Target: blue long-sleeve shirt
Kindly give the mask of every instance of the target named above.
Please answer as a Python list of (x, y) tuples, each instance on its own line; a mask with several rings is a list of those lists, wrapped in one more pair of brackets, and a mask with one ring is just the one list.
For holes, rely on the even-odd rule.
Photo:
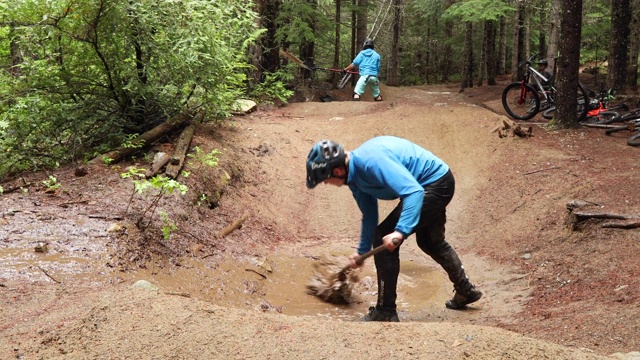
[(381, 56), (377, 52), (370, 48), (369, 49), (365, 49), (359, 52), (355, 59), (353, 61), (354, 65), (358, 66), (360, 76), (368, 76), (366, 75), (378, 76), (379, 68), (380, 68)]
[(449, 171), (449, 166), (435, 155), (421, 147), (405, 139), (391, 136), (381, 136), (369, 140), (356, 149), (350, 152), (350, 156), (347, 183), (362, 213), (361, 237), (357, 252), (363, 254), (371, 249), (374, 230), (378, 224), (378, 199), (386, 200), (401, 199), (402, 203), (402, 211), (395, 230), (403, 234), (405, 238), (413, 232), (419, 220), (424, 198), (424, 187), (438, 180)]

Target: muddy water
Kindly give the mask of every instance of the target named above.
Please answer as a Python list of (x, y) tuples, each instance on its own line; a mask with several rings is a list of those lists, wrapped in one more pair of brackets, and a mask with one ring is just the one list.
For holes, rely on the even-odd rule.
[[(368, 261), (360, 271), (360, 280), (354, 289), (354, 303), (347, 305), (328, 304), (306, 293), (306, 285), (312, 276), (314, 259), (304, 256), (292, 257), (290, 252), (280, 252), (265, 258), (247, 258), (232, 262), (224, 262), (213, 265), (200, 260), (184, 259), (180, 264), (169, 271), (161, 268), (151, 268), (139, 271), (128, 279), (132, 283), (142, 278), (160, 287), (163, 292), (178, 296), (188, 296), (226, 306), (281, 313), (286, 315), (332, 317), (348, 320), (357, 319), (367, 311), (369, 306), (375, 303), (377, 292), (375, 272), (372, 261)], [(421, 264), (411, 260), (401, 261), (401, 273), (399, 281), (398, 307), (405, 312), (417, 312), (432, 308), (440, 308), (448, 295), (445, 285), (447, 281), (439, 269), (429, 264)]]
[[(318, 255), (305, 255), (293, 256), (295, 251), (281, 251), (264, 258), (247, 257), (232, 262), (209, 259), (183, 258), (176, 263), (168, 264), (160, 260), (149, 262), (148, 268), (126, 273), (116, 272), (106, 266), (107, 260), (99, 256), (108, 246), (108, 237), (93, 238), (90, 242), (93, 251), (88, 250), (89, 243), (79, 246), (79, 241), (73, 234), (67, 237), (43, 236), (32, 229), (28, 231), (5, 233), (5, 240), (0, 248), (0, 280), (25, 281), (29, 282), (60, 283), (66, 286), (96, 286), (112, 283), (132, 284), (138, 280), (146, 280), (157, 286), (161, 292), (169, 295), (189, 297), (226, 306), (267, 312), (276, 312), (288, 315), (329, 317), (347, 320), (357, 319), (365, 313), (370, 305), (374, 304), (377, 296), (376, 276), (372, 258), (360, 270), (360, 280), (354, 288), (354, 303), (347, 305), (328, 304), (306, 293), (306, 286), (313, 273), (313, 264)], [(448, 295), (446, 288), (447, 281), (438, 267), (416, 259), (416, 249), (403, 251), (398, 291), (398, 304), (400, 312), (417, 313), (432, 308), (440, 308)], [(47, 252), (41, 253), (34, 249), (43, 242), (47, 243)], [(314, 253), (321, 254), (328, 249), (315, 249)], [(346, 256), (351, 252), (344, 250), (341, 255)]]
[[(313, 273), (313, 263), (321, 256), (328, 254), (340, 256), (346, 260), (354, 245), (345, 241), (311, 246), (304, 242), (284, 248), (264, 258), (248, 257), (235, 260), (208, 258), (183, 258), (170, 263), (163, 258), (147, 262), (147, 268), (128, 272), (120, 272), (110, 266), (109, 251), (117, 241), (117, 234), (109, 231), (114, 225), (115, 221), (89, 217), (82, 213), (69, 214), (60, 212), (57, 207), (45, 204), (32, 211), (11, 210), (27, 208), (22, 199), (3, 202), (0, 232), (0, 283), (58, 283), (64, 286), (102, 286), (121, 283), (132, 284), (138, 280), (146, 280), (154, 284), (164, 293), (177, 296), (185, 296), (226, 306), (281, 313), (289, 315), (332, 317), (348, 320), (358, 318), (376, 301), (377, 289), (373, 259), (368, 260), (360, 271), (360, 280), (354, 289), (354, 302), (349, 305), (335, 305), (326, 303), (306, 293), (306, 286)], [(398, 290), (398, 306), (401, 313), (424, 314), (441, 309), (451, 290), (443, 271), (417, 248), (412, 240), (402, 246), (401, 267)], [(46, 251), (41, 250), (46, 244)]]

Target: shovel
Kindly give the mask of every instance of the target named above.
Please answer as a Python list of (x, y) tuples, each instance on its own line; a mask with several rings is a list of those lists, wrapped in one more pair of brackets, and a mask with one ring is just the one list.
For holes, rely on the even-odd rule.
[[(361, 255), (359, 259), (355, 262), (357, 266), (361, 266), (365, 260), (374, 255), (386, 249), (383, 243), (382, 245), (376, 247), (362, 255)], [(346, 265), (340, 272), (337, 276), (340, 281), (344, 281), (346, 277), (346, 273), (351, 269), (351, 265)], [(393, 244), (397, 246), (400, 242), (399, 239), (393, 239)]]
[[(351, 295), (353, 287), (359, 280), (356, 274), (352, 271), (351, 265), (339, 266), (340, 261), (336, 259), (327, 259), (315, 264), (316, 270), (312, 278), (307, 286), (307, 293), (318, 297), (326, 302), (338, 304), (347, 304), (351, 302)], [(356, 263), (359, 266), (363, 264), (366, 259), (384, 250), (384, 245), (381, 245), (360, 256)], [(400, 239), (393, 239), (394, 246), (400, 244)]]

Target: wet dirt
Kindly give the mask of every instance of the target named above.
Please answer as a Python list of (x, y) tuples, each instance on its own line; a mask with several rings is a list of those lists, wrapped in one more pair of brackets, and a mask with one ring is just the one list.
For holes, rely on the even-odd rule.
[[(85, 177), (76, 177), (72, 167), (49, 173), (24, 174), (2, 184), (30, 183), (27, 191), (2, 195), (0, 202), (0, 315), (5, 321), (1, 327), (0, 354), (7, 358), (335, 358), (339, 357), (513, 359), (532, 358), (589, 359), (620, 352), (639, 350), (637, 317), (640, 293), (637, 275), (638, 230), (607, 230), (590, 223), (573, 233), (565, 227), (566, 203), (576, 197), (600, 204), (599, 211), (639, 213), (636, 150), (593, 129), (550, 132), (534, 124), (534, 138), (499, 138), (493, 130), (505, 117), (499, 106), (499, 87), (470, 88), (459, 94), (454, 85), (410, 88), (383, 87), (385, 102), (374, 102), (366, 95), (362, 101), (308, 102), (263, 109), (224, 125), (200, 125), (191, 147), (222, 151), (218, 168), (206, 170), (196, 162), (186, 164), (192, 175), (182, 180), (190, 187), (188, 195), (163, 198), (158, 205), (178, 227), (168, 240), (162, 237), (159, 217), (143, 234), (134, 224), (150, 200), (136, 197), (130, 204), (131, 182), (120, 178), (128, 165), (149, 166), (145, 156), (124, 164), (93, 166)], [(424, 145), (451, 165), (457, 180), (456, 194), (448, 209), (447, 237), (460, 255), (470, 277), (486, 295), (466, 312), (446, 310), (443, 305), (453, 290), (441, 268), (417, 248), (411, 237), (402, 247), (398, 301), (401, 324), (363, 324), (356, 321), (376, 300), (374, 263), (367, 260), (355, 291), (355, 302), (347, 307), (327, 304), (305, 292), (314, 261), (327, 254), (347, 257), (357, 245), (360, 215), (348, 189), (322, 186), (309, 192), (304, 185), (304, 160), (313, 142), (329, 137), (352, 149), (370, 137), (384, 134), (406, 137)], [(214, 235), (247, 212), (249, 217), (242, 227), (221, 238)], [(212, 200), (217, 192), (223, 194), (213, 207), (195, 206), (204, 193)], [(51, 195), (42, 180), (53, 174), (62, 186)], [(158, 290), (130, 288), (138, 280), (150, 281)], [(381, 214), (387, 214), (397, 203), (381, 202)], [(330, 92), (335, 100), (348, 100), (349, 92)], [(48, 252), (35, 252), (44, 243)], [(393, 342), (374, 341), (392, 336)]]

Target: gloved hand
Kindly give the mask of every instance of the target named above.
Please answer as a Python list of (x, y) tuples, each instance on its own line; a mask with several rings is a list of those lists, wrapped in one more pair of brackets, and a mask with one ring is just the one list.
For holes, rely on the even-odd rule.
[(346, 69), (342, 69), (341, 72), (341, 73), (343, 76), (347, 74), (347, 70)]

